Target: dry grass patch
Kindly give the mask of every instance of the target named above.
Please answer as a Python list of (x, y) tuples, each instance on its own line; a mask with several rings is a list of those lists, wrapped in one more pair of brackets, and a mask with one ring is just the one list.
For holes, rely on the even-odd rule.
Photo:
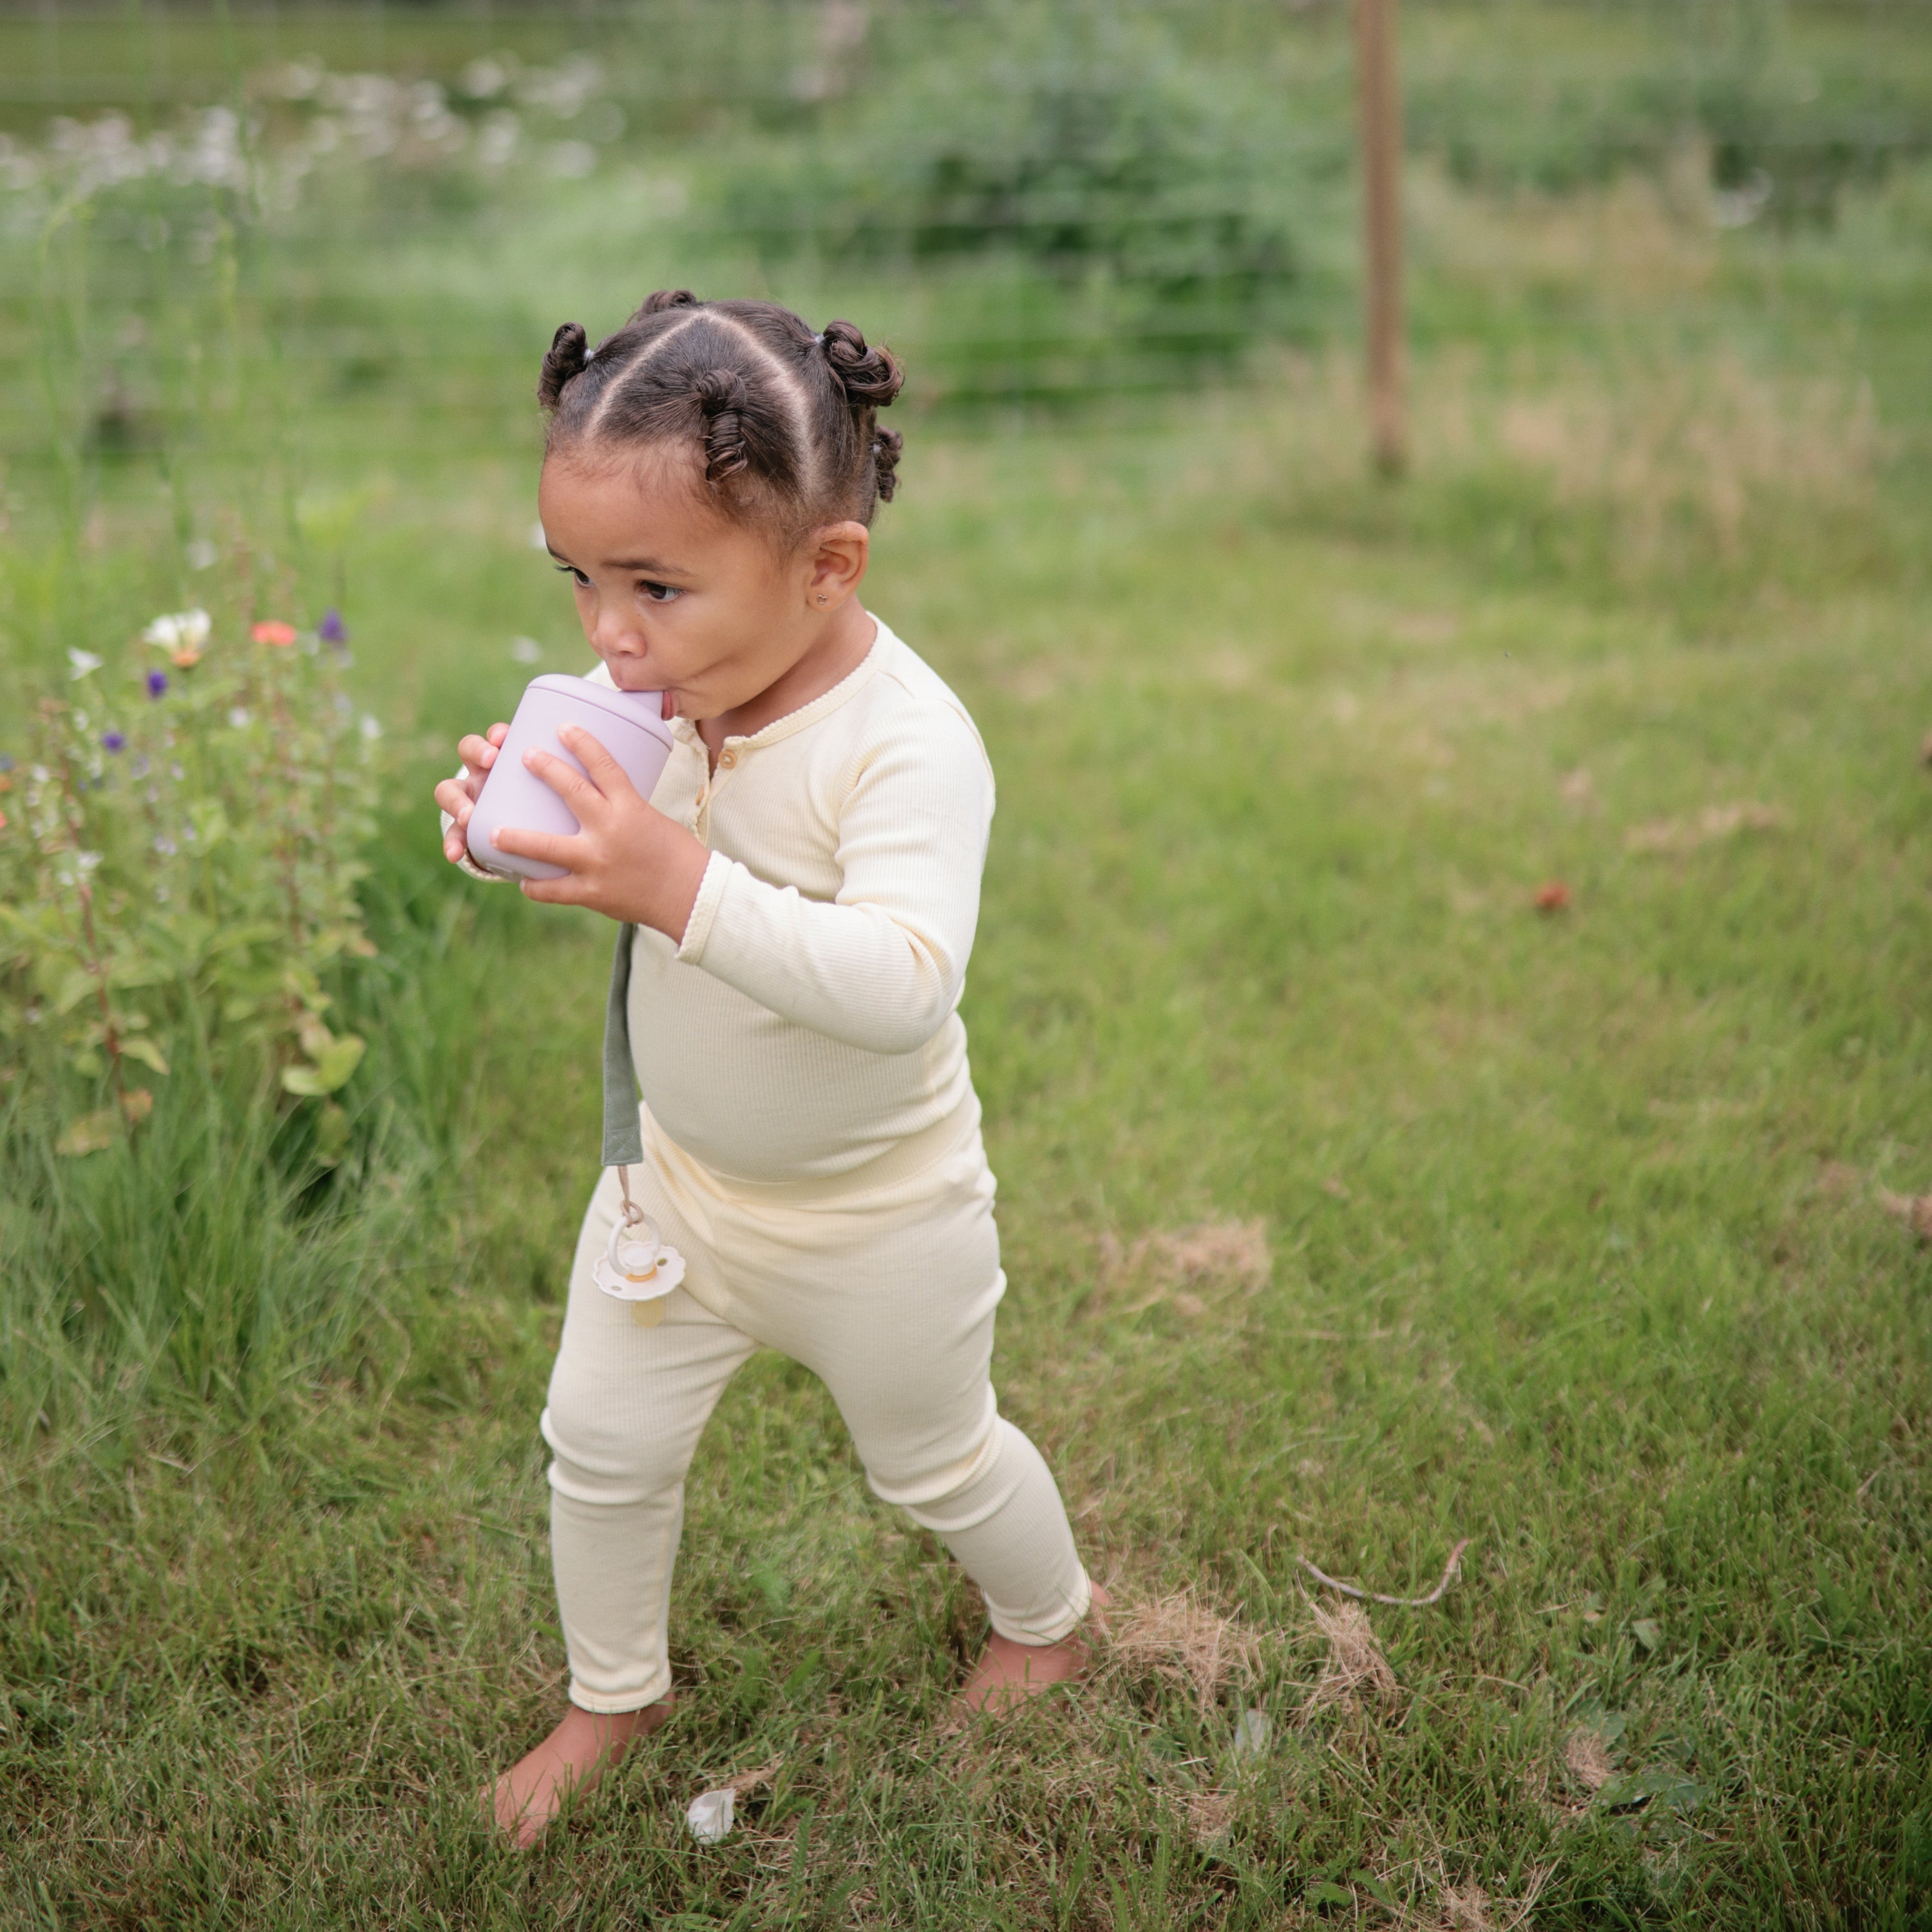
[(1126, 1312), (1138, 1312), (1163, 1301), (1189, 1317), (1204, 1313), (1207, 1304), (1192, 1290), (1197, 1288), (1235, 1288), (1250, 1295), (1258, 1292), (1271, 1278), (1272, 1257), (1264, 1222), (1258, 1218), (1245, 1220), (1223, 1220), (1192, 1224), (1178, 1229), (1149, 1232), (1124, 1250), (1110, 1230), (1101, 1237), (1101, 1280), (1106, 1285), (1144, 1283), (1150, 1291)]
[(1594, 1732), (1580, 1730), (1572, 1733), (1564, 1745), (1564, 1762), (1569, 1771), (1580, 1785), (1592, 1793), (1600, 1789), (1611, 1775), (1612, 1768), (1604, 1741)]
[(1221, 1690), (1232, 1681), (1247, 1678), (1259, 1662), (1261, 1640), (1258, 1634), (1237, 1619), (1220, 1614), (1196, 1602), (1191, 1592), (1185, 1591), (1163, 1598), (1124, 1604), (1108, 1610), (1105, 1631), (1108, 1648), (1115, 1662), (1128, 1670), (1148, 1672), (1191, 1688), (1203, 1716), (1211, 1711)]
[(1311, 1612), (1316, 1630), (1328, 1646), (1320, 1678), (1301, 1709), (1304, 1723), (1317, 1711), (1333, 1706), (1357, 1708), (1364, 1700), (1385, 1707), (1399, 1695), (1399, 1684), (1380, 1647), (1366, 1611), (1358, 1604), (1344, 1600), (1331, 1609), (1318, 1601), (1311, 1601)]
[(1694, 817), (1681, 819), (1659, 818), (1631, 828), (1624, 835), (1625, 848), (1634, 852), (1679, 854), (1732, 837), (1741, 832), (1781, 830), (1790, 824), (1790, 814), (1779, 807), (1753, 802), (1709, 806)]

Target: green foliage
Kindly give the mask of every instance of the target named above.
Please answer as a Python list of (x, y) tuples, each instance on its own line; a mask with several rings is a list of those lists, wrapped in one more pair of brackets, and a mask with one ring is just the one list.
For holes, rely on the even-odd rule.
[[(1243, 348), (1277, 317), (1297, 268), (1292, 208), (1307, 173), (1278, 97), (1230, 63), (1193, 57), (1167, 26), (1132, 10), (1000, 5), (981, 9), (914, 56), (886, 61), (886, 74), (835, 106), (811, 140), (749, 154), (724, 178), (716, 217), (775, 263), (806, 252), (830, 263), (913, 273), (992, 257), (1039, 277), (1064, 305), (1094, 309), (1095, 348), (1125, 368), (1138, 358), (1166, 380)], [(955, 353), (931, 377), (945, 393), (986, 397), (1052, 386), (983, 356), (976, 365)], [(986, 337), (984, 317), (958, 342)]]
[(113, 1104), (74, 1124), (61, 1144), (73, 1154), (96, 1151), (113, 1130), (116, 1110), (133, 1127), (153, 1102), (140, 1077), (167, 1076), (177, 1040), (200, 1042), (215, 1078), (253, 1072), (295, 1096), (322, 1098), (343, 1087), (363, 1054), (360, 1038), (331, 1032), (327, 976), (342, 956), (370, 952), (356, 895), (374, 799), (374, 719), (358, 716), (341, 682), (340, 650), (276, 618), (250, 625), (231, 607), (218, 622), (200, 609), (159, 617), (135, 641), (89, 652), (75, 646), (67, 690), (40, 698), (10, 776), (16, 808), (0, 842), (0, 1042), (52, 1093), (58, 1066), (106, 1090)]

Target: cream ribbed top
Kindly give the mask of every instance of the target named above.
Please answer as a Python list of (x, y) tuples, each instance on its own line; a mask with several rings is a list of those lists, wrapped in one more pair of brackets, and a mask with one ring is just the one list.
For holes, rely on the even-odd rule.
[(639, 1084), (650, 1115), (668, 1138), (720, 1175), (756, 1181), (795, 1181), (844, 1173), (950, 1115), (971, 1093), (960, 1000), (974, 932), (994, 793), (992, 770), (976, 728), (960, 700), (882, 622), (868, 657), (834, 689), (754, 734), (726, 739), (715, 772), (694, 724), (675, 720), (676, 746), (651, 797), (653, 804), (712, 849), (681, 945), (649, 928), (637, 932), (628, 992), (629, 1031)]

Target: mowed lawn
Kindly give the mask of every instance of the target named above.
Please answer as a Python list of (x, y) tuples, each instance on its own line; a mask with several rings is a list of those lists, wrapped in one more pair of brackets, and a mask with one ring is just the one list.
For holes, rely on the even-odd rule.
[[(454, 1163), (422, 1196), (418, 1268), (387, 1380), (291, 1393), (252, 1424), (130, 1416), (11, 1456), (4, 1492), (4, 1916), (20, 1925), (1258, 1927), (1316, 1924), (1912, 1927), (1932, 1910), (1929, 1264), (1910, 1218), (1932, 1181), (1925, 965), (1932, 955), (1932, 663), (1924, 594), (1924, 409), (1906, 360), (1834, 337), (1826, 302), (1764, 331), (1645, 332), (1658, 290), (1695, 320), (1720, 245), (1612, 196), (1589, 212), (1611, 244), (1562, 255), (1561, 299), (1626, 326), (1486, 349), (1448, 330), (1418, 358), (1416, 474), (1394, 490), (1364, 477), (1346, 362), (1264, 357), (1250, 384), (1149, 410), (982, 432), (913, 422), (868, 598), (972, 706), (999, 773), (1000, 808), (966, 1006), (1011, 1278), (996, 1373), (1003, 1403), (1054, 1462), (1091, 1565), (1123, 1605), (1093, 1682), (1003, 1723), (959, 1725), (948, 1702), (981, 1624), (944, 1553), (871, 1499), (828, 1399), (802, 1371), (760, 1357), (720, 1407), (694, 1468), (673, 1623), (678, 1717), (532, 1856), (514, 1856), (479, 1828), (472, 1793), (550, 1724), (562, 1696), (536, 1421), (592, 1149), (605, 927), (527, 908), (439, 869), (425, 788), (454, 740), (513, 701), (519, 634), (577, 669), (566, 601), (528, 545), (529, 473), (413, 459), (404, 430), (332, 480), (380, 486), (341, 523), (362, 668), (400, 748), (378, 914), (438, 964), (424, 1003), (461, 1118)], [(1433, 1606), (1348, 1616), (1298, 1559), (1388, 1594), (1424, 1594), (1462, 1544), (1461, 1574)], [(1549, 221), (1531, 208), (1484, 272), (1549, 296)], [(701, 1848), (682, 1822), (692, 1796), (749, 1773), (731, 1838)], [(1797, 289), (1824, 244), (1762, 244), (1730, 286)]]

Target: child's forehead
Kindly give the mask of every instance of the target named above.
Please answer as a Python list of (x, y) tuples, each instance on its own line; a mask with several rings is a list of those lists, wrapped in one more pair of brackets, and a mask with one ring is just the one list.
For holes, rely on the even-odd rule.
[(565, 535), (603, 551), (641, 543), (710, 548), (733, 534), (733, 526), (707, 500), (698, 467), (676, 453), (654, 452), (599, 462), (550, 458), (543, 466), (538, 501), (546, 532), (554, 545)]

